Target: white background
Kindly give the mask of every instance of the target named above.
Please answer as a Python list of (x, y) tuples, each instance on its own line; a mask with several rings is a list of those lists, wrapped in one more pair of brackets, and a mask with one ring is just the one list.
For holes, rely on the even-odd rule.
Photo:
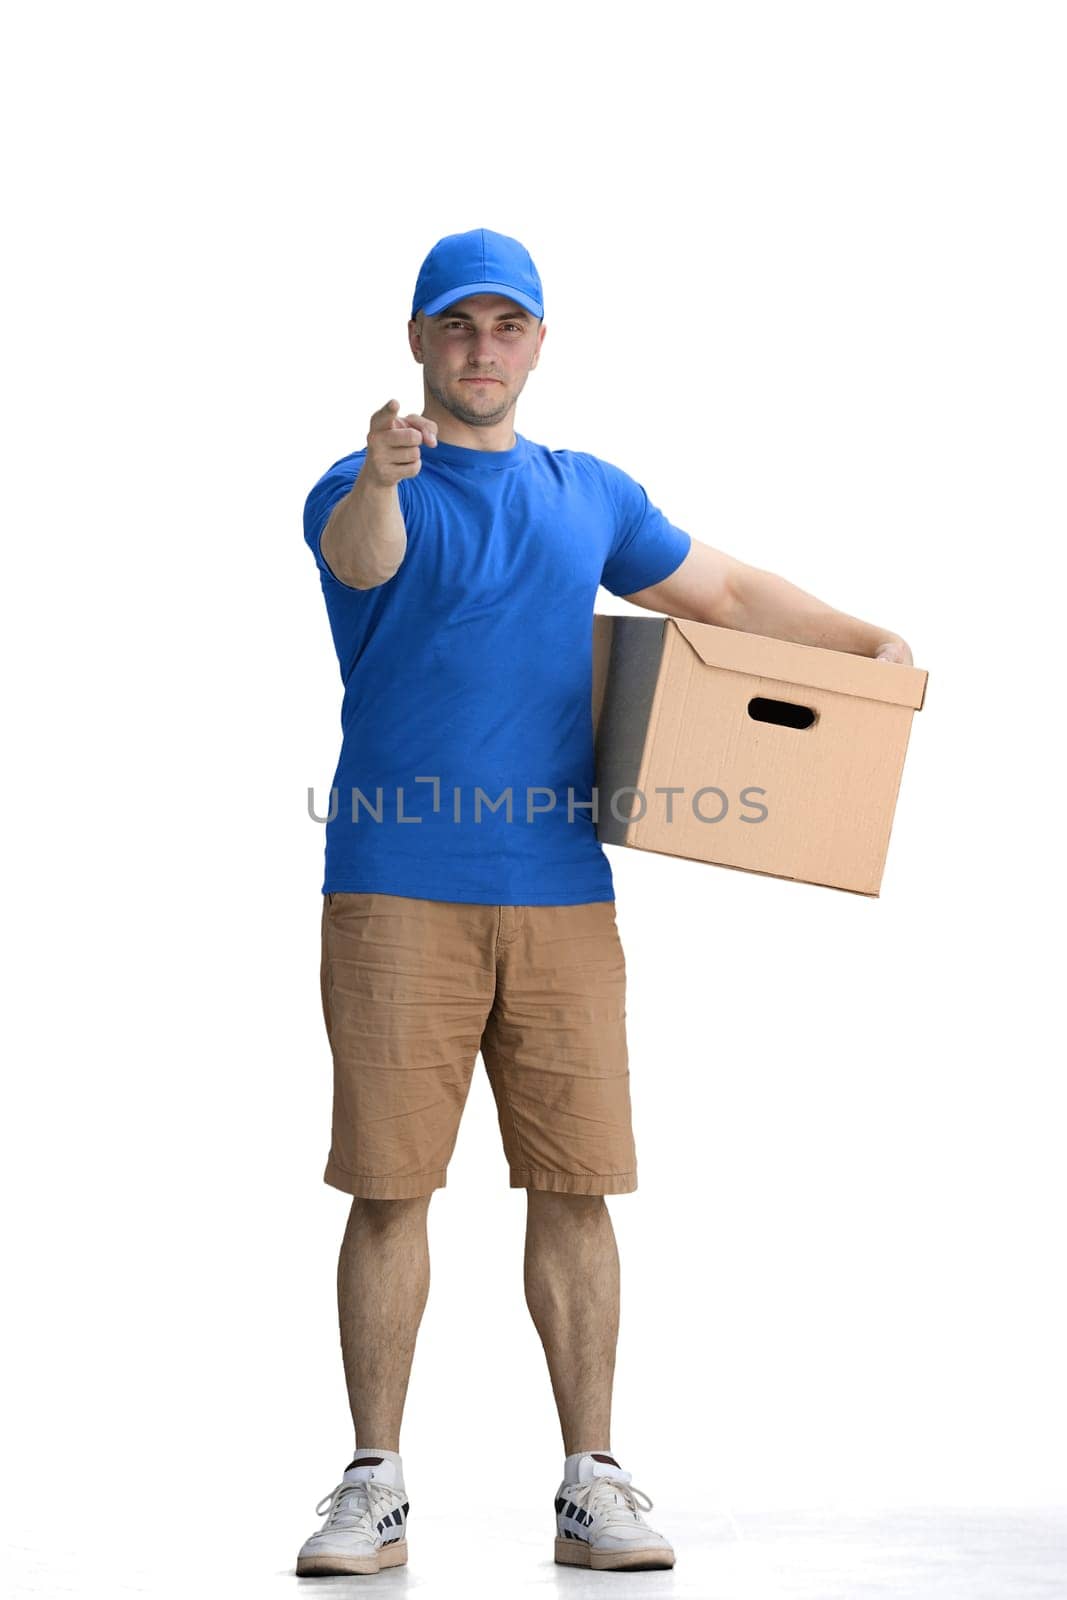
[[(515, 418), (526, 437), (615, 461), (692, 535), (905, 637), (930, 681), (912, 736), (879, 900), (610, 848), (625, 950), (639, 1190), (609, 1200), (622, 1258), (622, 1314), (611, 1444), (658, 1507), (1067, 1506), (1060, 936), (1065, 300), (1062, 7), (898, 3), (500, 8), (60, 5), (10, 15), (5, 28), (5, 533), (7, 1057), (3, 1168), (7, 1220), (4, 1511), (16, 1551), (156, 1557), (196, 1566), (239, 1553), (249, 1574), (287, 1572), (353, 1446), (336, 1327), (335, 1266), (349, 1202), (324, 1183), (332, 1073), (317, 991), (323, 830), (306, 816), (306, 787), (328, 788), (339, 746), (340, 679), (301, 514), (307, 491), (331, 462), (364, 444), (369, 413), (394, 394), (406, 412), (424, 400), (404, 331), (420, 260), (440, 235), (486, 225), (526, 243), (544, 279), (547, 339)], [(509, 1189), (492, 1097), (480, 1060), (447, 1180), (430, 1205), (432, 1276), (401, 1436), (409, 1490), (434, 1510), (488, 1494), (547, 1535), (563, 1453), (544, 1357), (522, 1295), (523, 1192)], [(638, 613), (601, 590), (599, 609)]]

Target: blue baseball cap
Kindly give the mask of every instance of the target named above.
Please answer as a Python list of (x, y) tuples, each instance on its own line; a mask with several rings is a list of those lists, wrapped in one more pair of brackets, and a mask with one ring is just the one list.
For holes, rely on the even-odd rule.
[(540, 277), (529, 253), (518, 240), (487, 229), (476, 229), (442, 237), (426, 256), (419, 272), (412, 305), (412, 319), (421, 308), (425, 315), (433, 315), (466, 296), (481, 293), (495, 293), (510, 297), (536, 317), (543, 318), (543, 293)]

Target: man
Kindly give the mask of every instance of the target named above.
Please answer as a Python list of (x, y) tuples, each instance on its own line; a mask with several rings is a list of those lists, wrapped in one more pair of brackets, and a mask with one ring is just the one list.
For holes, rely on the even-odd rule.
[(557, 1562), (599, 1568), (672, 1567), (673, 1548), (640, 1514), (652, 1506), (610, 1450), (609, 1426), (619, 1309), (619, 1259), (605, 1196), (637, 1188), (625, 1029), (625, 964), (616, 924), (611, 870), (592, 817), (592, 619), (598, 586), (653, 611), (901, 662), (912, 659), (902, 639), (832, 609), (772, 574), (742, 564), (672, 525), (628, 474), (593, 455), (540, 446), (514, 431), (515, 406), (545, 342), (542, 282), (520, 242), (484, 228), (441, 238), (418, 272), (407, 337), (425, 380), (422, 412), (401, 417), (392, 399), (372, 415), (365, 447), (334, 463), (309, 493), (303, 529), (318, 566), (344, 685), (342, 749), (330, 799), (322, 918), (322, 1001), (334, 1067), (332, 1142), (324, 1180), (353, 1197), (337, 1274), (341, 1344), (357, 1446), (351, 1464), (317, 1511), (327, 1517), (298, 1553), (297, 1574), (371, 1573), (407, 1561), (407, 1510), (398, 1437), (414, 1347), (428, 1289), (427, 1210), (432, 1191), (442, 1187), (479, 1050), (497, 1103), (510, 1186), (527, 1189), (524, 1292), (546, 1354), (567, 1457), (555, 1498)]

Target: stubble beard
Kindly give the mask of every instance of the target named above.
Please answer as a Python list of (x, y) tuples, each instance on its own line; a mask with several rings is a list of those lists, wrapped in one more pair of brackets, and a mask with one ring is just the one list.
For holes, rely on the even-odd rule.
[(504, 396), (502, 403), (490, 410), (477, 410), (467, 406), (459, 399), (446, 394), (439, 386), (426, 375), (426, 387), (435, 401), (457, 419), (470, 426), (477, 427), (490, 426), (499, 422), (511, 410), (512, 398), (508, 393), (506, 385), (501, 384)]

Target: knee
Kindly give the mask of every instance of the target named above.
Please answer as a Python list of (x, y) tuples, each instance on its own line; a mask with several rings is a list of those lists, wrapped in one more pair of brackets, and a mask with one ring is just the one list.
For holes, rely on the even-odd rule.
[(433, 1192), (412, 1197), (394, 1198), (369, 1197), (357, 1195), (352, 1196), (351, 1212), (372, 1219), (387, 1221), (393, 1218), (427, 1210)]

